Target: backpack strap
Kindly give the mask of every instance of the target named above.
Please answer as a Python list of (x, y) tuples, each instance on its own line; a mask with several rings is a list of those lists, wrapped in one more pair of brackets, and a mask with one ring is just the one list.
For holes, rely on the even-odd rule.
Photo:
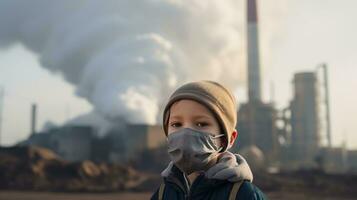
[(240, 188), (243, 183), (243, 181), (239, 181), (241, 182), (237, 182), (233, 184), (229, 197), (229, 200), (236, 200), (236, 197), (238, 192)]
[(165, 187), (165, 183), (162, 183), (160, 186), (159, 190), (158, 199), (159, 200), (163, 200), (163, 196)]

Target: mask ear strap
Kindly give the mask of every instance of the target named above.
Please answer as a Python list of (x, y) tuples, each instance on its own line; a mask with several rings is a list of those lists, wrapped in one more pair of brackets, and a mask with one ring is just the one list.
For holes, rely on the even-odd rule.
[(224, 134), (220, 134), (220, 135), (211, 136), (213, 140), (214, 139), (219, 138), (225, 136)]
[(223, 148), (222, 146), (216, 151), (220, 152), (224, 149)]
[[(226, 136), (223, 134), (219, 134), (221, 135), (209, 136), (213, 139), (215, 139)], [(220, 152), (221, 152), (223, 148), (221, 145), (217, 151)], [(215, 142), (214, 142), (215, 144), (217, 143)], [(216, 144), (216, 146), (217, 146), (217, 145)]]

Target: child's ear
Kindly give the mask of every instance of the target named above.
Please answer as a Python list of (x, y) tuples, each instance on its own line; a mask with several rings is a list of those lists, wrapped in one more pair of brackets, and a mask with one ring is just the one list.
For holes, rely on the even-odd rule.
[(229, 148), (233, 146), (234, 143), (238, 136), (238, 131), (236, 130), (234, 130), (231, 135), (229, 145), (228, 146)]

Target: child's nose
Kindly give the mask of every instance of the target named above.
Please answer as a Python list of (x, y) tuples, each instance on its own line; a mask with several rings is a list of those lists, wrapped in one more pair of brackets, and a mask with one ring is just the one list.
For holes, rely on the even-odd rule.
[(195, 129), (194, 125), (190, 123), (185, 123), (185, 125), (184, 123), (182, 127), (185, 128)]

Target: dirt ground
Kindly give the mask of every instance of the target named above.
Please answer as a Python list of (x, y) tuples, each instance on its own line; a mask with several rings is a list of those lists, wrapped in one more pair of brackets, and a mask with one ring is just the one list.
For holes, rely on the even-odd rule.
[[(151, 195), (150, 193), (130, 193), (126, 192), (122, 193), (65, 193), (36, 192), (12, 191), (0, 191), (0, 200), (133, 200), (150, 199)], [(332, 196), (328, 197), (323, 197), (316, 194), (309, 194), (279, 193), (267, 193), (268, 198), (272, 200), (287, 200), (285, 199), (294, 200), (317, 200), (315, 199), (324, 200), (356, 200), (357, 198), (353, 198), (333, 197)]]
[(0, 191), (0, 200), (133, 200), (150, 199), (151, 195), (150, 193), (126, 193), (128, 192), (120, 193), (61, 193), (39, 192), (32, 192), (12, 191)]
[[(109, 164), (86, 161), (78, 163), (70, 163), (57, 158), (55, 154), (49, 150), (37, 147), (11, 147), (9, 148), (0, 148), (0, 200), (103, 200), (122, 200), (150, 199), (151, 191), (155, 190), (162, 180), (158, 173), (151, 173), (139, 171), (127, 166)], [(328, 200), (357, 200), (357, 174), (328, 174), (320, 169), (312, 169), (308, 170), (288, 171), (281, 171), (275, 174), (263, 173), (255, 173), (254, 184), (258, 186), (267, 195), (269, 199), (283, 200), (313, 200), (317, 199)], [(63, 191), (54, 193), (49, 191)], [(142, 191), (136, 193), (129, 191)], [(35, 192), (37, 191), (46, 191), (48, 192)]]

